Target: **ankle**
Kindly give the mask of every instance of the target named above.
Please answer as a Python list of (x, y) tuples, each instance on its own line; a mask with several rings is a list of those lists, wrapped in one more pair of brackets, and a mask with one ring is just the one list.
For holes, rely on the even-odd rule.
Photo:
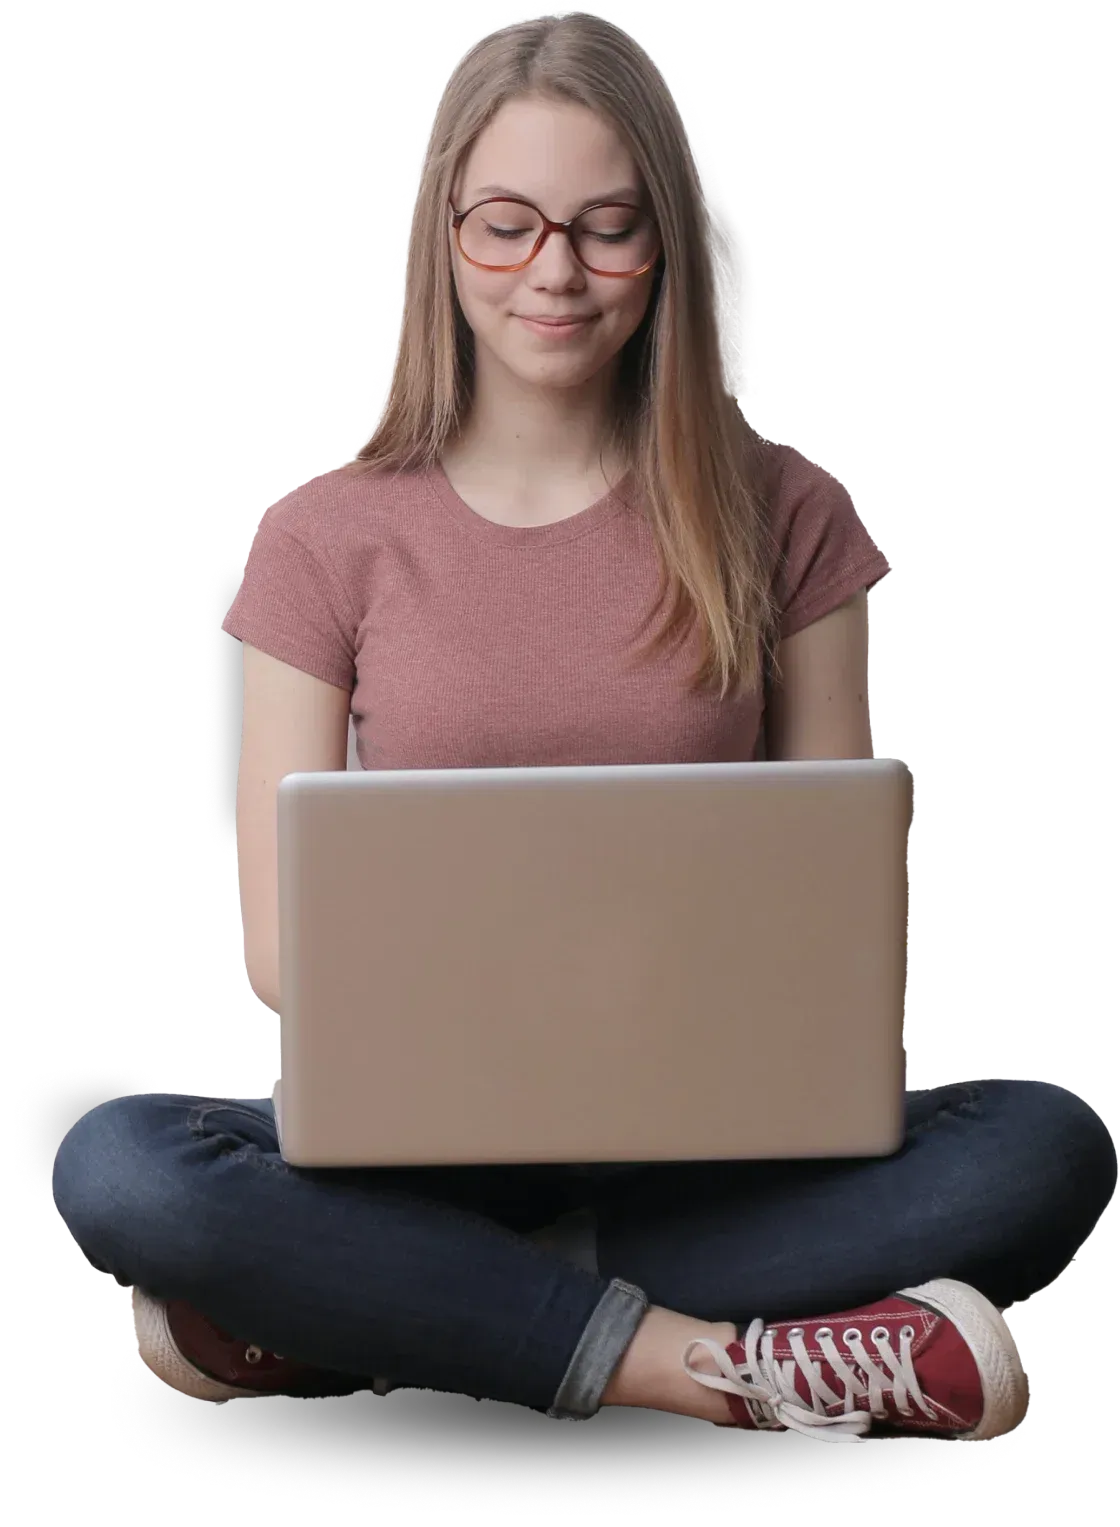
[[(735, 1323), (705, 1321), (651, 1304), (601, 1397), (601, 1405), (622, 1405), (657, 1409), (723, 1423), (729, 1418), (724, 1393), (698, 1383), (685, 1370), (681, 1357), (689, 1342), (704, 1338), (723, 1348), (737, 1337)], [(693, 1350), (691, 1366), (704, 1372), (719, 1373), (714, 1357), (704, 1347)]]

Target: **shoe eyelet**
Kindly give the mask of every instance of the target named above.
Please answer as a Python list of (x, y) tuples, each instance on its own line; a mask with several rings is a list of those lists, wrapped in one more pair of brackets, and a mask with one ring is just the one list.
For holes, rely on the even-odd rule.
[(913, 1339), (915, 1332), (912, 1326), (907, 1325), (902, 1328), (901, 1335), (906, 1338)]
[(255, 1345), (250, 1345), (246, 1347), (245, 1356), (245, 1360), (251, 1364), (255, 1364), (260, 1361), (263, 1354), (261, 1349)]
[(843, 1332), (843, 1340), (847, 1343), (861, 1339), (861, 1333), (859, 1329), (854, 1327), (850, 1327)]
[(827, 1327), (819, 1327), (814, 1334), (814, 1340), (819, 1342), (823, 1337), (827, 1337), (831, 1338), (832, 1334), (831, 1328)]
[(804, 1334), (804, 1328), (799, 1326), (791, 1327), (787, 1332), (787, 1337), (800, 1336)]
[(888, 1339), (890, 1334), (885, 1326), (878, 1326), (871, 1331), (871, 1339), (874, 1341)]

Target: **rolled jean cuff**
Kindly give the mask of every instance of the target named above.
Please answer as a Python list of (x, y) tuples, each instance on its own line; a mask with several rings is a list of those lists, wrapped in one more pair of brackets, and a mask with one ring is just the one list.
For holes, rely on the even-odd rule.
[(649, 1304), (648, 1298), (643, 1290), (621, 1279), (614, 1278), (593, 1313), (577, 1346), (547, 1415), (557, 1419), (583, 1420), (592, 1417), (600, 1409), (602, 1395), (617, 1365), (632, 1340)]

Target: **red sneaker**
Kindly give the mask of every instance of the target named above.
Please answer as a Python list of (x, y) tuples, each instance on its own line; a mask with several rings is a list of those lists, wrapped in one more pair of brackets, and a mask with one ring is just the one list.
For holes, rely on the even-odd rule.
[[(957, 1280), (939, 1279), (897, 1293), (874, 1304), (808, 1320), (772, 1323), (754, 1320), (725, 1348), (705, 1338), (689, 1343), (681, 1357), (687, 1373), (705, 1386), (725, 1391), (732, 1421), (715, 1424), (763, 1430), (795, 1430), (826, 1441), (851, 1442), (873, 1435), (921, 1434), (972, 1440), (986, 1440), (1009, 1432), (1021, 1422), (1028, 1404), (1028, 1384), (1012, 1337), (1000, 1312), (979, 1291)], [(695, 1371), (687, 1360), (696, 1345), (710, 1351), (722, 1376)]]
[[(221, 1403), (233, 1398), (280, 1394), (315, 1397), (326, 1392), (347, 1393), (347, 1378), (268, 1351), (231, 1336), (184, 1300), (158, 1300), (139, 1287), (133, 1287), (132, 1301), (140, 1354), (145, 1364), (167, 1384), (193, 1397)], [(370, 1379), (368, 1387), (382, 1395), (397, 1387), (381, 1379)]]

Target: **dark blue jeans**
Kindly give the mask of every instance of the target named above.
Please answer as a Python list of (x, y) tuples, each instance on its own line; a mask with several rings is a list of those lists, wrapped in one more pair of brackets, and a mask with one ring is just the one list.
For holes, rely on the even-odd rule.
[[(271, 1102), (158, 1094), (123, 1097), (99, 1104), (69, 1128), (52, 1169), (55, 1204), (89, 1263), (126, 1286), (139, 1285), (156, 1297), (185, 1299), (237, 1337), (329, 1371), (322, 1393), (345, 1394), (374, 1385), (428, 1388), (517, 1403), (565, 1420), (590, 1417), (650, 1302), (714, 1322), (813, 1317), (854, 1307), (935, 1277), (963, 1279), (1001, 1307), (1024, 1299), (1056, 1278), (1091, 1232), (1116, 1187), (1116, 1154), (1107, 1127), (1090, 1107), (1064, 1088), (1041, 1082), (988, 1080), (908, 1093), (906, 1142), (892, 1157), (785, 1162), (695, 1161), (613, 1164), (310, 1169), (289, 1166), (279, 1155)], [(598, 1274), (526, 1236), (580, 1206), (595, 1211)]]

